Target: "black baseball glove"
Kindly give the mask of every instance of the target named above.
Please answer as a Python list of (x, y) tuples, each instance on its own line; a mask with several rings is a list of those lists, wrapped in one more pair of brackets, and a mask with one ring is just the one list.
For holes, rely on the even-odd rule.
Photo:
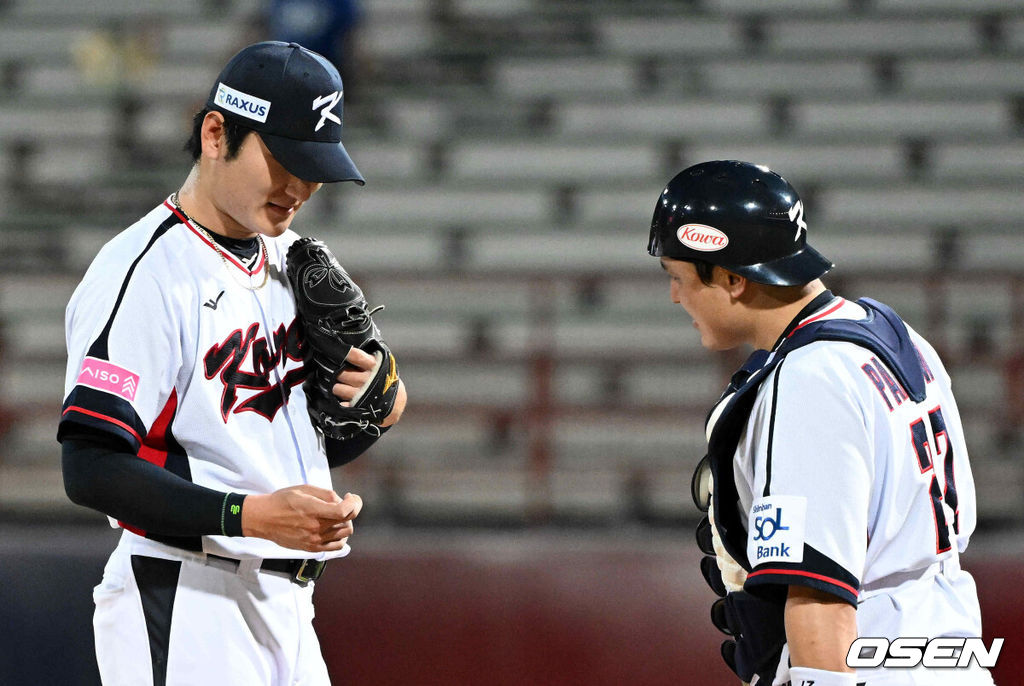
[[(399, 386), (397, 366), (394, 355), (384, 342), (371, 316), (383, 306), (370, 310), (362, 291), (352, 280), (322, 241), (308, 237), (295, 241), (287, 252), (286, 271), (293, 290), (305, 344), (303, 355), (307, 373), (304, 385), (309, 413), (313, 423), (328, 437), (343, 440), (364, 432), (379, 436), (381, 423), (393, 410)], [(345, 359), (354, 346), (374, 356), (376, 361), (371, 377), (346, 407), (332, 392), (338, 376), (346, 367)]]

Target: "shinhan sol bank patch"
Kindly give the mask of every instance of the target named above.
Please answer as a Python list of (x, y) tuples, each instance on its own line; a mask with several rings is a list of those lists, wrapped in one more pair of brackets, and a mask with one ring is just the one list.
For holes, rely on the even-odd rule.
[(802, 496), (770, 495), (754, 502), (748, 518), (749, 533), (747, 551), (751, 567), (768, 562), (779, 562), (798, 563), (803, 561), (805, 529), (806, 498)]

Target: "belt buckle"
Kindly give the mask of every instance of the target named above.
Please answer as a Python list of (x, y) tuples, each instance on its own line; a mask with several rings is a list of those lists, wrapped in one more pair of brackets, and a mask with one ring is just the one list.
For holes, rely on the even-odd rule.
[(296, 571), (293, 577), (298, 584), (304, 587), (309, 583), (318, 580), (322, 574), (326, 565), (326, 561), (310, 559), (304, 559)]

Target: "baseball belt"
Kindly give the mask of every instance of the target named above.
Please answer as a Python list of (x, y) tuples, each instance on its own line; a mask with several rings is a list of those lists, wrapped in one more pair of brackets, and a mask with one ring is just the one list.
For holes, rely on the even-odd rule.
[[(264, 559), (259, 568), (262, 572), (271, 572), (284, 574), (288, 576), (290, 581), (302, 587), (306, 587), (309, 583), (318, 580), (322, 575), (327, 563), (323, 560), (305, 559)], [(230, 565), (236, 570), (241, 562), (237, 559), (211, 554), (207, 554), (207, 557), (221, 561)]]

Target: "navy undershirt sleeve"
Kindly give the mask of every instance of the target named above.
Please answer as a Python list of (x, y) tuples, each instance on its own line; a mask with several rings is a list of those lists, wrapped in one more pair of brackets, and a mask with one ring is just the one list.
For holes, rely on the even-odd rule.
[[(77, 426), (62, 438), (62, 467), (65, 491), (72, 502), (98, 511), (127, 524), (154, 534), (180, 537), (224, 534), (223, 519), (226, 493), (194, 484), (133, 454), (127, 444), (113, 435)], [(326, 444), (329, 465), (334, 468), (351, 462), (375, 443), (378, 437), (364, 433), (343, 441), (327, 439)], [(228, 534), (240, 535), (240, 530)]]
[[(353, 461), (373, 445), (380, 438), (364, 432), (348, 439), (342, 440), (327, 438), (325, 442), (328, 462), (331, 468), (338, 467)], [(387, 432), (390, 427), (381, 429), (381, 435)]]
[[(194, 484), (133, 454), (125, 443), (113, 436), (81, 427), (63, 438), (62, 467), (65, 491), (72, 502), (95, 510), (153, 534), (184, 537), (222, 534), (223, 514), (226, 493)], [(326, 443), (329, 465), (334, 468), (351, 462), (376, 442), (377, 437), (365, 433), (343, 441), (328, 439)]]
[(127, 451), (127, 447), (119, 439), (84, 430), (64, 437), (62, 448), (62, 466), (65, 490), (72, 502), (101, 512), (127, 524), (154, 534), (169, 536), (190, 536), (217, 535), (222, 533), (222, 512), (227, 494), (194, 484)]

